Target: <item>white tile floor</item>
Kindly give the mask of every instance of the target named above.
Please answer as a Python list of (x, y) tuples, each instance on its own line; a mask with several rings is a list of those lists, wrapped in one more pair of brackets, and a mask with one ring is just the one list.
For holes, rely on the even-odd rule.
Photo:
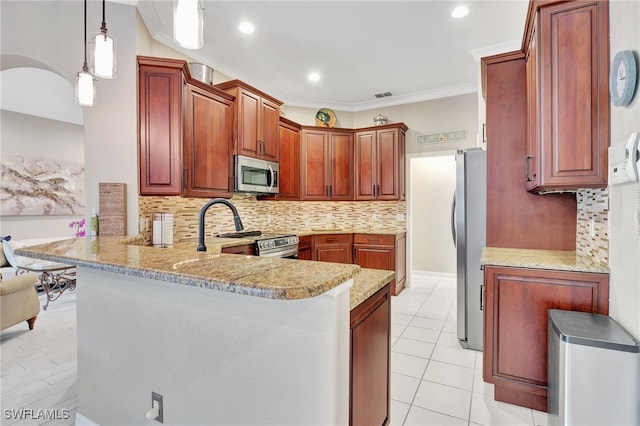
[(432, 425), (547, 426), (547, 414), (540, 412), (500, 402), (493, 401), (493, 386), (482, 382), (482, 352), (461, 349), (457, 339), (456, 328), (455, 279), (413, 274), (411, 287), (392, 299), (391, 425), (423, 426)]
[[(455, 279), (413, 275), (412, 288), (406, 290), (392, 300), (392, 334), (391, 425), (429, 426), (434, 425), (547, 426), (547, 414), (493, 401), (493, 387), (484, 383), (481, 376), (482, 353), (460, 348), (456, 336)], [(1, 425), (73, 425), (77, 406), (76, 379), (77, 375), (75, 293), (65, 293), (60, 299), (51, 303), (47, 311), (41, 311), (33, 331), (28, 331), (25, 322), (0, 332), (1, 391), (0, 396)], [(55, 415), (59, 419), (49, 419), (46, 415)], [(17, 412), (21, 407), (30, 411)]]

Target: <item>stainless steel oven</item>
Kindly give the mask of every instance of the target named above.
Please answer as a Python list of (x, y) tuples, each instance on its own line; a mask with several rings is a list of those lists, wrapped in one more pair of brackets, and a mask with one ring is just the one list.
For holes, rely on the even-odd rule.
[(234, 190), (237, 192), (247, 192), (267, 194), (277, 194), (279, 191), (279, 164), (277, 163), (248, 157), (239, 155), (235, 155), (234, 160), (235, 177)]
[(274, 235), (264, 234), (257, 238), (255, 244), (255, 255), (263, 257), (276, 257), (298, 259), (298, 250), (299, 238), (295, 235)]

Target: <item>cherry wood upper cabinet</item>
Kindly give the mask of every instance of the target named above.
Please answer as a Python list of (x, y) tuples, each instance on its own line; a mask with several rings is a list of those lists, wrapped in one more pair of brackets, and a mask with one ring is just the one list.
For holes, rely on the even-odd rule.
[(139, 80), (138, 114), (140, 190), (140, 195), (182, 195), (196, 197), (231, 197), (233, 188), (232, 132), (234, 96), (214, 87), (191, 78), (186, 61), (138, 56)]
[(607, 187), (607, 153), (610, 135), (610, 105), (608, 89), (609, 61), (609, 14), (607, 1), (571, 1), (567, 2), (534, 2), (529, 12), (527, 31), (530, 36), (524, 40), (531, 44), (527, 46), (531, 59), (531, 80), (528, 85), (530, 114), (535, 121), (529, 128), (536, 152), (528, 154), (525, 160), (527, 189), (537, 192)]
[(197, 87), (187, 84), (186, 93), (186, 109), (184, 131), (184, 158), (183, 195), (193, 197), (222, 197), (231, 198), (233, 190), (233, 158), (231, 154), (232, 148), (233, 100), (219, 96)]
[(279, 162), (279, 127), (280, 107), (282, 102), (239, 80), (226, 81), (215, 86), (235, 96), (234, 115), (234, 135), (235, 145), (234, 154), (247, 156), (275, 162)]
[(353, 131), (342, 129), (328, 129), (317, 127), (305, 127), (302, 132), (301, 141), (301, 200), (353, 200)]
[(186, 62), (176, 60), (138, 57), (138, 106), (139, 194), (144, 195), (180, 195), (182, 187), (182, 130), (183, 102), (182, 97), (184, 82), (183, 74), (186, 68)]
[(279, 163), (279, 193), (274, 195), (268, 195), (260, 196), (259, 199), (270, 200), (300, 200), (300, 140), (301, 126), (293, 121), (281, 116), (279, 119), (279, 150), (280, 154)]
[(408, 127), (402, 123), (359, 129), (355, 135), (355, 200), (399, 200), (404, 199), (405, 163), (405, 134)]

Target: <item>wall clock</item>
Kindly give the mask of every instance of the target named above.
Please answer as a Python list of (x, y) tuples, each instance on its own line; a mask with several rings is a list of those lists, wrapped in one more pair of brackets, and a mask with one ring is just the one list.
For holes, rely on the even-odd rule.
[(614, 58), (611, 69), (609, 86), (611, 99), (612, 103), (616, 106), (627, 106), (631, 101), (635, 92), (638, 72), (635, 58), (631, 50), (625, 50), (617, 53)]

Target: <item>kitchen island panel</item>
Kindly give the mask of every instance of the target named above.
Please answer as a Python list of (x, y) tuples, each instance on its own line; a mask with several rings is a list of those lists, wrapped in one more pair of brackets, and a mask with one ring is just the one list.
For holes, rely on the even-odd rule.
[(163, 394), (164, 424), (204, 424), (217, 425), (346, 424), (348, 420), (349, 382), (349, 294), (350, 280), (317, 297), (298, 300), (278, 300), (250, 297), (79, 267), (78, 272), (78, 359), (79, 417), (100, 424), (141, 424), (150, 405), (151, 391)]

